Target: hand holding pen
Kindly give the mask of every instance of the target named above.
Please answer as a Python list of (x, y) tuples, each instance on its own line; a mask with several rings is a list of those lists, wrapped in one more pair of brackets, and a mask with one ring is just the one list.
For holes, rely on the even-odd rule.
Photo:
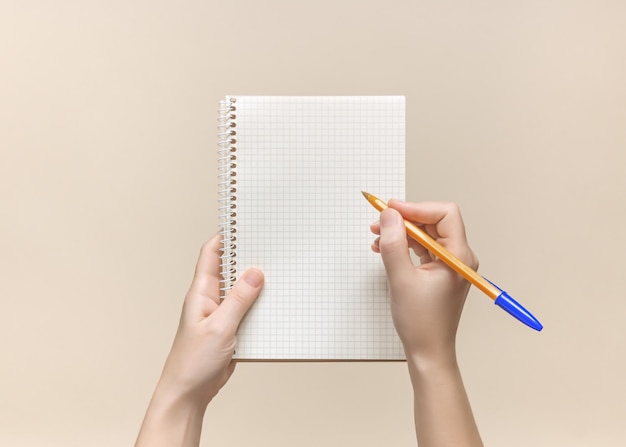
[[(458, 207), (453, 204), (429, 202), (419, 204), (391, 200), (389, 209), (382, 210), (380, 221), (371, 226), (371, 231), (381, 236), (375, 240), (372, 249), (381, 253), (390, 289), (390, 304), (394, 324), (403, 344), (414, 392), (415, 426), (419, 445), (430, 446), (452, 445), (483, 446), (462, 380), (456, 357), (455, 340), (459, 321), (470, 284), (414, 240), (408, 238), (403, 218), (420, 223), (430, 235), (446, 247), (467, 265), (474, 269), (478, 268), (478, 259), (468, 244), (462, 219)], [(414, 265), (409, 255), (410, 247), (420, 259), (420, 266)]]
[[(451, 251), (446, 245), (450, 245), (450, 241), (445, 237), (438, 238), (436, 232), (439, 227), (430, 225), (430, 230), (427, 222), (415, 220), (426, 225), (426, 231), (414, 223), (411, 216), (404, 215), (403, 223), (406, 233), (424, 249), (479, 289), (492, 299), (494, 303), (512, 316), (528, 326), (538, 331), (543, 329), (542, 325), (530, 312), (503, 290), (495, 284), (477, 273), (475, 268), (470, 266)], [(385, 202), (367, 192), (361, 192), (371, 205), (381, 212), (389, 207)], [(403, 211), (394, 204), (393, 206), (401, 212)], [(403, 203), (398, 200), (393, 203)], [(454, 205), (459, 216), (458, 208)]]
[[(409, 203), (395, 200), (389, 203), (394, 209), (382, 212), (380, 221), (371, 226), (371, 231), (381, 236), (375, 240), (372, 249), (381, 253), (390, 288), (392, 316), (397, 330), (409, 355), (415, 354), (421, 357), (425, 357), (442, 352), (453, 352), (456, 331), (470, 284), (439, 260), (413, 239), (407, 237), (402, 217), (423, 223), (431, 235), (441, 241), (463, 261), (474, 268), (478, 268), (478, 259), (468, 244), (461, 215), (456, 205), (441, 203)], [(419, 257), (420, 265), (415, 266), (409, 256), (409, 248)], [(421, 352), (422, 346), (438, 352)], [(438, 340), (437, 345), (431, 344), (431, 340)]]

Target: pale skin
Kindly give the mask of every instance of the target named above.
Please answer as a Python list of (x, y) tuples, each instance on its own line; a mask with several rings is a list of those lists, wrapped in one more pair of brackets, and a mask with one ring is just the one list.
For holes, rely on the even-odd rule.
[[(391, 311), (396, 329), (403, 343), (414, 393), (414, 410), (415, 428), (419, 446), (482, 446), (482, 442), (476, 425), (457, 362), (455, 344), (457, 328), (469, 287), (469, 283), (459, 276), (412, 239), (407, 239), (402, 217), (418, 224), (442, 245), (472, 268), (478, 269), (478, 260), (468, 244), (460, 211), (454, 203), (423, 203), (415, 204), (392, 200), (389, 204), (390, 209), (381, 212), (381, 221), (371, 226), (372, 231), (380, 236), (372, 246), (374, 251), (381, 253), (387, 274), (391, 293)], [(409, 246), (420, 259), (420, 265), (415, 267), (409, 256)]]
[[(469, 287), (468, 283), (412, 240), (407, 238), (401, 216), (420, 225), (441, 244), (470, 266), (477, 269), (478, 261), (468, 244), (461, 215), (456, 204), (428, 202), (418, 204), (391, 200), (388, 209), (382, 212), (380, 220), (371, 226), (372, 232), (379, 236), (372, 245), (373, 251), (380, 253), (386, 270), (391, 293), (390, 305), (394, 323), (404, 347), (414, 395), (415, 428), (419, 447), (450, 446), (483, 446), (479, 434), (456, 360), (455, 340), (457, 328)], [(260, 294), (264, 280), (262, 272), (256, 269), (247, 269), (221, 304), (219, 298), (219, 236), (215, 236), (202, 247), (193, 280), (185, 299), (177, 334), (149, 406), (135, 446), (140, 447), (190, 447), (199, 445), (203, 419), (207, 406), (233, 373), (236, 364), (232, 357), (236, 341), (236, 330), (242, 318)], [(415, 266), (409, 257), (409, 248), (420, 258), (420, 265)]]

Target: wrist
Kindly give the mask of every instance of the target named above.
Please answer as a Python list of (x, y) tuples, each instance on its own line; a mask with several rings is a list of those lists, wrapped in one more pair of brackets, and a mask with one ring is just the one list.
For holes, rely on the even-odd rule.
[(456, 353), (453, 347), (452, 349), (441, 351), (441, 352), (425, 354), (421, 353), (407, 353), (407, 362), (411, 376), (424, 377), (437, 374), (441, 374), (447, 372), (455, 372), (459, 370)]
[(207, 405), (199, 402), (186, 396), (161, 389), (157, 387), (152, 400), (150, 404), (150, 408), (157, 419), (163, 419), (169, 421), (170, 425), (177, 425), (181, 426), (201, 424)]
[(164, 389), (160, 384), (156, 389), (148, 408), (137, 442), (135, 447), (162, 447), (175, 445), (188, 446), (198, 446), (206, 405), (177, 393)]
[(414, 393), (415, 426), (419, 445), (446, 445), (483, 446), (480, 438), (465, 389), (454, 350), (447, 350), (445, 355), (427, 356), (408, 356), (408, 363), (411, 381)]
[(195, 414), (204, 413), (212, 397), (206, 398), (203, 393), (198, 392), (194, 393), (187, 389), (179, 385), (175, 382), (171, 383), (163, 377), (162, 377), (158, 383), (153, 395), (152, 401), (164, 410), (170, 408), (190, 414)]
[(456, 363), (456, 344), (455, 337), (434, 336), (430, 338), (423, 336), (419, 338), (419, 342), (415, 342), (415, 337), (412, 339), (403, 340), (403, 347), (408, 362), (424, 366), (441, 367), (445, 367)]

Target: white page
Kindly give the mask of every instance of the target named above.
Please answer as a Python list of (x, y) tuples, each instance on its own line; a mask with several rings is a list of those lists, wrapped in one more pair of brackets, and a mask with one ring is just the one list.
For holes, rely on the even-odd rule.
[(253, 265), (265, 273), (265, 287), (261, 295), (240, 326), (235, 359), (284, 359), (385, 360), (404, 359), (404, 354), (390, 316), (387, 287), (382, 259), (369, 248), (374, 238), (368, 226), (378, 218), (378, 213), (361, 195), (362, 189), (383, 198), (405, 198), (405, 97), (291, 97), (233, 96), (235, 110), (236, 150), (236, 277)]

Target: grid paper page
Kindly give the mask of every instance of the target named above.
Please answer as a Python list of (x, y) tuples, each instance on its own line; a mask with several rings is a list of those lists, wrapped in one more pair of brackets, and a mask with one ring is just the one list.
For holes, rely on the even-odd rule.
[(383, 198), (405, 198), (405, 97), (286, 97), (232, 96), (236, 99), (237, 163), (236, 173), (237, 185), (237, 277), (250, 266), (261, 268), (266, 278), (263, 292), (240, 326), (235, 358), (278, 360), (404, 360), (404, 353), (391, 319), (384, 268), (380, 256), (369, 249), (374, 238), (368, 226), (378, 218), (378, 212), (369, 205), (361, 194), (362, 189)]

